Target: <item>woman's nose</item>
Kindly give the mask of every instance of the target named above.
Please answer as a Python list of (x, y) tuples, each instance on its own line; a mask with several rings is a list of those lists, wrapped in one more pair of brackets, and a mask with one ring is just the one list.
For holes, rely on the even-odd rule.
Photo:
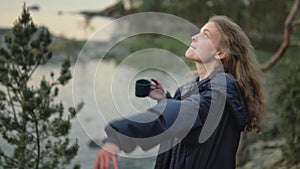
[(193, 36), (192, 37), (192, 41), (196, 42), (197, 40), (197, 34)]
[(192, 37), (192, 41), (194, 41), (195, 43), (196, 39), (196, 35), (195, 35), (193, 36)]

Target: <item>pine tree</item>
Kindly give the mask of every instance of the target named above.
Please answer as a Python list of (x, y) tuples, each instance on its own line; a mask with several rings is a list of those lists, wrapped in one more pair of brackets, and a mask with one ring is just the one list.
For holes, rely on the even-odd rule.
[[(70, 70), (70, 60), (68, 59), (63, 62), (60, 74), (56, 77), (52, 71), (47, 81), (45, 75), (38, 85), (31, 84), (33, 74), (36, 72), (38, 67), (47, 63), (52, 56), (52, 51), (48, 48), (51, 43), (51, 35), (45, 26), (39, 28), (33, 23), (28, 10), (24, 4), (21, 16), (17, 20), (12, 28), (10, 33), (5, 36), (5, 45), (0, 48), (0, 129), (2, 137), (6, 141), (13, 151), (12, 153), (6, 152), (0, 146), (0, 168), (39, 169), (44, 169), (65, 168), (77, 154), (79, 147), (78, 142), (69, 140), (69, 133), (71, 128), (71, 124), (70, 120), (74, 118), (84, 103), (79, 103), (76, 108), (70, 107), (66, 113), (63, 103), (54, 99), (58, 96), (60, 86), (63, 86), (72, 78)], [(80, 168), (79, 164), (74, 166), (74, 168)]]

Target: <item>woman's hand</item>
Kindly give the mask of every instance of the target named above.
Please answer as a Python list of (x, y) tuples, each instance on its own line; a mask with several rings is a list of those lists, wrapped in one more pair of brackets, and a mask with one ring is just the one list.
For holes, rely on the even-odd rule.
[(150, 94), (149, 92), (149, 97), (155, 100), (159, 101), (165, 98), (166, 96), (166, 95), (162, 86), (158, 81), (157, 79), (153, 78), (151, 78), (151, 80), (153, 83), (151, 85)]
[(112, 162), (114, 169), (119, 169), (116, 155), (119, 150), (119, 147), (116, 145), (112, 143), (108, 142), (106, 142), (98, 153), (95, 164), (94, 165), (94, 169), (110, 169), (110, 161)]

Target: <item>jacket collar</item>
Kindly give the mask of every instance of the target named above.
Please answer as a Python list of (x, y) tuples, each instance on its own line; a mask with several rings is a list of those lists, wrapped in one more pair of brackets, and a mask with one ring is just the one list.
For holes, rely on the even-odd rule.
[(224, 70), (220, 68), (215, 69), (207, 78), (206, 78), (200, 81), (199, 80), (200, 78), (198, 74), (196, 76), (195, 74), (195, 78), (194, 76), (195, 80), (194, 82), (196, 82), (198, 86), (198, 87), (202, 86), (207, 83), (218, 74), (220, 73), (224, 73)]
[(221, 69), (217, 69), (215, 70), (206, 78), (200, 81), (199, 80), (200, 78), (198, 74), (192, 77), (191, 80), (188, 81), (183, 87), (181, 93), (182, 97), (184, 95), (189, 95), (187, 94), (192, 93), (199, 90), (201, 88), (210, 82), (210, 80), (216, 76), (218, 74), (223, 72), (223, 70)]

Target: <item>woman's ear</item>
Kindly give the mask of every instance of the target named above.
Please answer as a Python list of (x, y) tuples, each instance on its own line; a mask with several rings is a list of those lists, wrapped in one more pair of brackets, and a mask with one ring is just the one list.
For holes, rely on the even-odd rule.
[(225, 59), (228, 55), (228, 52), (224, 51), (218, 51), (216, 54), (215, 58), (221, 60)]

